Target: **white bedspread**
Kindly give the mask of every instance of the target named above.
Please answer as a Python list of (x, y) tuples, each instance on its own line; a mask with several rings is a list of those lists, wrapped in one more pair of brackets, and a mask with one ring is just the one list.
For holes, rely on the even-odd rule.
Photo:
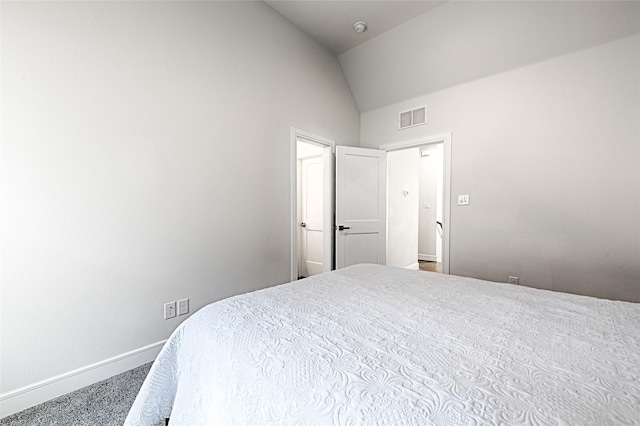
[(358, 265), (334, 272), (217, 302), (200, 310), (174, 332), (153, 366), (127, 418), (126, 425), (153, 425), (170, 416), (170, 425), (281, 425), (306, 424), (375, 425), (593, 425), (640, 424), (640, 304), (617, 302), (439, 274), (373, 265)]

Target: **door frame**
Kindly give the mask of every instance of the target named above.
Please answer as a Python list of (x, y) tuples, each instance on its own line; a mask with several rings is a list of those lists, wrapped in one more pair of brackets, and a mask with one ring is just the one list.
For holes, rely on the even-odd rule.
[(323, 207), (324, 211), (323, 220), (323, 229), (327, 230), (323, 234), (324, 270), (331, 270), (335, 268), (333, 263), (334, 255), (333, 225), (334, 209), (334, 173), (335, 141), (291, 126), (290, 139), (290, 180), (291, 196), (290, 200), (291, 210), (290, 220), (291, 228), (291, 238), (290, 242), (291, 248), (290, 256), (291, 268), (291, 281), (298, 280), (298, 244), (297, 240), (298, 222), (298, 171), (297, 144), (298, 138), (323, 148), (324, 167), (323, 174)]
[[(426, 145), (443, 143), (443, 199), (443, 227), (444, 229), (442, 246), (443, 266), (443, 273), (450, 274), (450, 242), (451, 220), (450, 221), (451, 205), (451, 132), (389, 144), (380, 145), (379, 149), (389, 152), (410, 148), (418, 147)], [(387, 251), (388, 249), (388, 237), (387, 239)]]

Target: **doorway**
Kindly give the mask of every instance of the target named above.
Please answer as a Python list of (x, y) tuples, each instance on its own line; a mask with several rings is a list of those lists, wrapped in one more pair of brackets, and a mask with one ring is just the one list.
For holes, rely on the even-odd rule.
[(334, 141), (297, 129), (291, 129), (291, 204), (292, 208), (291, 219), (291, 281), (332, 270), (334, 263), (333, 225), (334, 163)]
[(451, 134), (445, 134), (429, 138), (380, 146), (388, 152), (387, 251), (387, 265), (440, 272), (449, 273), (450, 198), (451, 148)]
[(418, 263), (419, 269), (434, 272), (442, 272), (443, 204), (444, 183), (443, 174), (443, 143), (433, 143), (419, 148), (419, 167), (418, 244)]

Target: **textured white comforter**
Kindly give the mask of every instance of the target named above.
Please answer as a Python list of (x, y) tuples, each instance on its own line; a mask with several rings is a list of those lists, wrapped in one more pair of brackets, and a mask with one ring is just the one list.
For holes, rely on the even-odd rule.
[(593, 425), (640, 424), (640, 304), (616, 302), (438, 274), (372, 265), (358, 265), (338, 271), (217, 302), (200, 310), (174, 332), (155, 362), (127, 418), (126, 425), (153, 425), (170, 416), (170, 425), (282, 425), (305, 424), (383, 425)]

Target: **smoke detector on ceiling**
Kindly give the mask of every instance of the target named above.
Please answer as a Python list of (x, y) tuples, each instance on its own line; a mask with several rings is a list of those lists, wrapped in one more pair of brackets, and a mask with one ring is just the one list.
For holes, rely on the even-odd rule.
[(354, 23), (353, 27), (356, 32), (359, 33), (365, 32), (367, 28), (367, 24), (366, 23), (362, 21), (357, 21), (359, 22)]

